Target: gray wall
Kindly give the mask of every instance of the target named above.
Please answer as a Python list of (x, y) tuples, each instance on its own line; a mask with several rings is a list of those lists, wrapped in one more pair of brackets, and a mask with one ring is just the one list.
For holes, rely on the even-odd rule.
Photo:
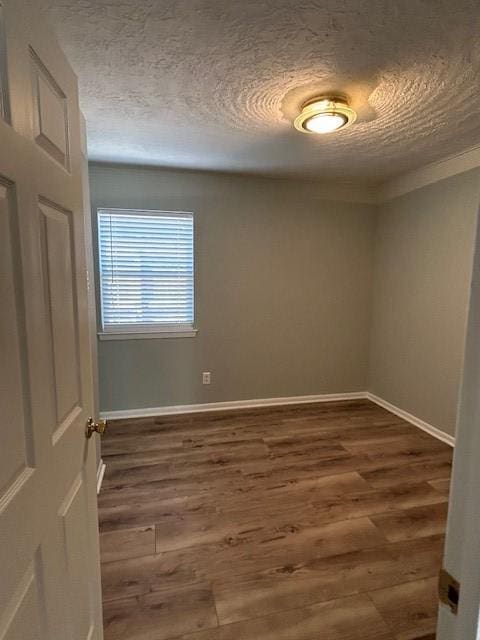
[(381, 206), (376, 238), (375, 276), (371, 350), (370, 391), (393, 404), (450, 434), (454, 434), (458, 392), (461, 375), (477, 213), (480, 195), (480, 170), (473, 170), (438, 182), (397, 198)]
[[(460, 174), (399, 197), (377, 208), (370, 204), (329, 200), (332, 194), (318, 183), (98, 164), (90, 166), (93, 220), (98, 207), (151, 208), (194, 211), (196, 230), (196, 338), (105, 341), (99, 342), (100, 406), (103, 411), (234, 400), (369, 390), (374, 394), (453, 435), (455, 427), (456, 408), (462, 365), (475, 226), (480, 196), (480, 169)], [(201, 371), (212, 371), (212, 385), (201, 385)]]
[[(329, 196), (320, 185), (306, 182), (94, 164), (90, 168), (93, 216), (99, 207), (150, 208), (194, 211), (196, 230), (196, 325), (199, 329), (197, 338), (106, 341), (99, 342), (100, 402), (102, 411), (234, 400), (357, 391), (365, 391), (368, 379), (369, 343), (376, 210), (373, 205), (325, 200)], [(201, 385), (201, 371), (212, 371), (212, 385)]]

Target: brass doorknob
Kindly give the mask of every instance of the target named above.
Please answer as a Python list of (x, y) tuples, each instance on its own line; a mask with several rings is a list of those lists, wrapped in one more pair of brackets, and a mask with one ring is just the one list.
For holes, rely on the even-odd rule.
[(107, 427), (107, 421), (102, 419), (97, 422), (94, 421), (92, 417), (89, 417), (87, 421), (85, 433), (87, 439), (91, 438), (91, 437), (96, 431), (100, 436), (104, 434)]

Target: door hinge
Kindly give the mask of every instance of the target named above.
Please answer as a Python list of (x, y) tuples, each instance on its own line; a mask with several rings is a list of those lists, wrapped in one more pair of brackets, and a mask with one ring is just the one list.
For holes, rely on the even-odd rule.
[(454, 578), (444, 569), (440, 570), (439, 583), (439, 598), (442, 603), (450, 607), (451, 611), (457, 615), (460, 591), (460, 583)]

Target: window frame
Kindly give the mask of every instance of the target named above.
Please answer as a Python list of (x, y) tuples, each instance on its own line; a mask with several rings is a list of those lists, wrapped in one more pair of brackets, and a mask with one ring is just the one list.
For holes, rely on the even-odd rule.
[[(96, 238), (97, 244), (100, 315), (100, 329), (97, 334), (100, 340), (139, 339), (164, 338), (175, 338), (196, 337), (198, 330), (195, 325), (196, 315), (196, 245), (195, 216), (194, 212), (134, 208), (130, 209), (101, 206), (96, 208), (96, 219), (97, 229)], [(192, 322), (171, 324), (159, 322), (155, 323), (142, 323), (124, 324), (105, 326), (103, 314), (102, 262), (99, 217), (102, 212), (110, 212), (117, 215), (140, 215), (156, 217), (163, 217), (172, 216), (188, 218), (192, 220), (192, 232), (193, 244), (192, 259), (193, 293), (192, 305), (193, 309)]]

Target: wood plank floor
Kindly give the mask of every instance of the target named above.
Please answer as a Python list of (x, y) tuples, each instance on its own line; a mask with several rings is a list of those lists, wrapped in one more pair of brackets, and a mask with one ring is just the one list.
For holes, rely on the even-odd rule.
[(442, 556), (452, 449), (367, 400), (119, 421), (112, 422), (103, 443), (103, 458), (108, 466), (99, 500), (105, 635), (106, 640), (432, 640), (435, 636), (437, 600), (436, 585)]

